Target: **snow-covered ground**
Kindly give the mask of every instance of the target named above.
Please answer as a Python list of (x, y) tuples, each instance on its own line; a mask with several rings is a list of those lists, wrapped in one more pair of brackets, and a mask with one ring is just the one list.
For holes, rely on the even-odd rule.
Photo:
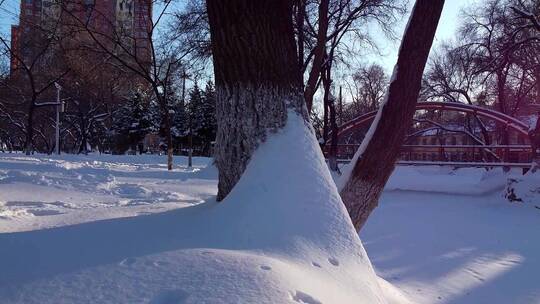
[(0, 154), (0, 233), (34, 230), (87, 222), (102, 219), (125, 217), (161, 212), (200, 203), (215, 195), (217, 174), (209, 158), (194, 158), (193, 168), (187, 168), (187, 159), (180, 157), (175, 158), (176, 166), (174, 172), (166, 172), (166, 156), (149, 155), (131, 156), (96, 155), (26, 156), (19, 154)]
[[(303, 167), (296, 157), (276, 163), (269, 162), (252, 164), (232, 198), (221, 205), (214, 203), (217, 174), (209, 159), (196, 158), (194, 168), (186, 168), (186, 158), (176, 157), (174, 172), (166, 172), (165, 157), (93, 155), (87, 156), (30, 156), (0, 153), (0, 303), (205, 303), (218, 303), (215, 299), (226, 298), (232, 303), (270, 302), (278, 296), (285, 303), (348, 303), (360, 294), (365, 296), (356, 303), (384, 303), (384, 299), (372, 298), (383, 290), (388, 303), (406, 303), (396, 286), (414, 303), (540, 303), (540, 209), (534, 208), (534, 202), (511, 204), (502, 196), (509, 177), (499, 170), (399, 167), (389, 181), (379, 206), (360, 235), (377, 274), (392, 284), (373, 278), (369, 261), (344, 222), (341, 206), (321, 208), (322, 215), (309, 201), (321, 197), (334, 202), (333, 190), (322, 187), (324, 179), (310, 182), (323, 188), (309, 189), (299, 188), (294, 199), (300, 202), (289, 216), (284, 191), (292, 180), (309, 178), (321, 165)], [(271, 143), (256, 157), (279, 162), (273, 156), (282, 146)], [(290, 166), (290, 176), (282, 176), (279, 167)], [(328, 226), (333, 224), (340, 233), (327, 234)], [(263, 170), (272, 183), (257, 178)], [(257, 286), (267, 286), (266, 290), (251, 290), (252, 299), (248, 291)]]
[[(105, 203), (114, 212), (121, 208), (140, 208), (145, 215), (94, 221), (103, 215), (84, 217), (80, 213), (108, 213), (108, 207), (79, 210), (70, 217), (68, 209), (59, 203), (49, 208), (66, 214), (41, 215), (51, 220), (41, 220), (41, 227), (55, 228), (0, 234), (0, 300), (4, 303), (151, 303), (155, 304), (184, 303), (347, 303), (384, 304), (387, 297), (402, 303), (399, 292), (378, 279), (337, 192), (315, 137), (302, 118), (291, 111), (286, 127), (271, 136), (256, 150), (239, 182), (223, 202), (215, 203), (215, 176), (213, 191), (201, 191), (203, 195), (213, 195), (203, 203), (186, 206), (181, 194), (185, 192), (194, 197), (200, 180), (211, 175), (212, 168), (201, 169), (191, 175), (181, 168), (171, 173), (151, 165), (146, 175), (144, 165), (132, 166), (129, 162), (95, 163), (100, 168), (121, 168), (109, 176), (108, 169), (94, 171), (92, 160), (87, 168), (81, 168), (76, 161), (53, 166), (44, 158), (29, 161), (36, 164), (24, 166), (24, 159), (6, 161), (15, 164), (6, 170), (2, 194), (43, 181), (44, 188), (65, 190), (70, 196), (63, 199), (56, 197), (48, 202), (68, 202), (75, 197), (77, 184), (86, 177), (92, 180), (82, 188), (84, 194), (105, 195), (111, 199)], [(145, 214), (163, 210), (121, 202), (131, 199), (153, 205), (152, 196), (163, 197), (162, 206), (177, 199), (180, 208), (167, 212)], [(14, 212), (10, 197), (2, 197), (7, 223), (16, 215), (18, 223), (33, 221), (37, 216), (31, 212)], [(35, 172), (26, 182), (22, 181), (31, 169)], [(41, 202), (35, 195), (31, 202), (35, 205)], [(66, 227), (63, 223), (84, 222)], [(12, 232), (16, 224), (6, 224)], [(58, 222), (52, 219), (61, 216), (65, 218)], [(188, 202), (200, 202), (203, 196)], [(39, 170), (41, 159), (46, 164)], [(210, 188), (203, 183), (201, 189)], [(17, 171), (13, 166), (23, 166)], [(20, 230), (28, 230), (29, 225)]]
[[(384, 192), (379, 208), (375, 211), (360, 235), (377, 273), (404, 292), (413, 303), (489, 304), (493, 303), (540, 304), (540, 210), (519, 204), (513, 205), (502, 198), (501, 191), (484, 192), (482, 184), (475, 189), (475, 182), (461, 188), (475, 190), (473, 195), (444, 193), (449, 190), (443, 183), (438, 193), (421, 191), (393, 190)], [(433, 179), (426, 182), (426, 188), (430, 189), (437, 177), (425, 176)], [(457, 184), (463, 181), (455, 180)]]

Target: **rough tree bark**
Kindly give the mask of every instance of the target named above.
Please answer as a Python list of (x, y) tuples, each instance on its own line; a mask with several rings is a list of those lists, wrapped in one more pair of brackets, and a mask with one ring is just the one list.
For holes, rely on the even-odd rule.
[(405, 31), (393, 76), (386, 97), (386, 103), (380, 107), (378, 116), (371, 127), (374, 132), (370, 138), (368, 134), (357, 154), (357, 161), (352, 164), (352, 171), (341, 191), (341, 196), (357, 229), (361, 229), (370, 214), (376, 207), (385, 184), (394, 169), (396, 161), (399, 155), (401, 145), (406, 135), (407, 127), (411, 125), (421, 85), (421, 79), (434, 37), (444, 3), (444, 0), (417, 0)]
[(295, 110), (307, 119), (301, 86), (297, 58), (292, 19), (292, 0), (231, 0), (227, 1), (217, 0), (208, 0), (207, 5), (212, 45), (216, 86), (216, 115), (218, 127), (216, 138), (215, 162), (219, 172), (218, 192), (217, 201), (223, 200), (239, 180), (258, 144), (266, 139), (268, 133), (284, 127), (289, 109)]

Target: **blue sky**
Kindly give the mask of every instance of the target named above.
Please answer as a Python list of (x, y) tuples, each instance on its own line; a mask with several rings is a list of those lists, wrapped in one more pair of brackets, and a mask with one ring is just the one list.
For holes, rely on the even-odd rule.
[[(459, 20), (460, 10), (476, 3), (481, 2), (481, 0), (446, 0), (445, 4), (435, 37), (434, 46), (435, 47), (442, 42), (453, 38), (459, 24)], [(379, 45), (382, 51), (382, 56), (376, 55), (370, 56), (370, 61), (374, 61), (384, 66), (388, 73), (390, 74), (397, 59), (397, 54), (399, 47), (400, 41), (391, 41), (387, 39), (380, 39), (381, 41)], [(408, 13), (396, 26), (395, 32), (398, 37), (401, 37), (404, 31), (408, 18)], [(414, 0), (409, 0), (409, 11), (411, 10), (414, 4)]]
[[(452, 38), (458, 24), (458, 19), (459, 11), (464, 7), (468, 6), (473, 3), (481, 1), (482, 0), (446, 0), (445, 6), (443, 12), (439, 26), (437, 31), (435, 45), (444, 40)], [(368, 56), (369, 60), (377, 62), (385, 67), (388, 72), (390, 72), (396, 60), (399, 45), (399, 41), (391, 41), (382, 37), (378, 39), (382, 55), (374, 55)], [(10, 25), (18, 22), (19, 0), (0, 0), (0, 32), (4, 37), (9, 34)], [(396, 26), (396, 34), (400, 38), (408, 19), (406, 15)], [(414, 1), (410, 0), (409, 8), (412, 8)]]

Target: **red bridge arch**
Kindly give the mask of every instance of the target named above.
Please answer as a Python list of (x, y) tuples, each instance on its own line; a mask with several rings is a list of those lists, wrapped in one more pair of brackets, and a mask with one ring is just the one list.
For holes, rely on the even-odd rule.
[[(419, 102), (416, 106), (416, 110), (441, 110), (475, 114), (476, 115), (494, 120), (505, 125), (521, 134), (528, 136), (529, 134), (529, 126), (515, 118), (497, 111), (477, 106), (454, 102)], [(376, 115), (377, 111), (372, 111), (359, 116), (345, 123), (338, 128), (338, 138), (345, 133), (364, 127), (373, 120)]]

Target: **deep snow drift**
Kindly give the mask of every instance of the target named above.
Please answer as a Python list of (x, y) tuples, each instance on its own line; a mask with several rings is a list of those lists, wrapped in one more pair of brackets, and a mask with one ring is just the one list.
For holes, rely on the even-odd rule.
[[(209, 199), (205, 203), (165, 213), (81, 224), (26, 232), (0, 234), (0, 298), (3, 303), (312, 303), (386, 303), (376, 275), (343, 206), (314, 137), (296, 115), (291, 115), (285, 129), (273, 135), (257, 150), (239, 183), (224, 202), (218, 204)], [(21, 170), (19, 176), (3, 167), (3, 183), (14, 187), (28, 176)], [(82, 173), (98, 178), (90, 183), (104, 184), (103, 173), (90, 168), (74, 172), (73, 179)], [(44, 178), (46, 188), (62, 189), (68, 179), (50, 183), (49, 178)], [(140, 196), (137, 186), (129, 186), (127, 191), (115, 190), (116, 198), (125, 192), (134, 196)], [(95, 195), (110, 195), (106, 187), (88, 185), (106, 191)], [(116, 189), (120, 180), (115, 177), (110, 189)], [(128, 178), (137, 176), (137, 170), (123, 175)], [(2, 201), (11, 210), (14, 205)], [(80, 169), (76, 163), (69, 169)], [(33, 185), (37, 176), (30, 176)], [(160, 176), (169, 174), (161, 171)]]

